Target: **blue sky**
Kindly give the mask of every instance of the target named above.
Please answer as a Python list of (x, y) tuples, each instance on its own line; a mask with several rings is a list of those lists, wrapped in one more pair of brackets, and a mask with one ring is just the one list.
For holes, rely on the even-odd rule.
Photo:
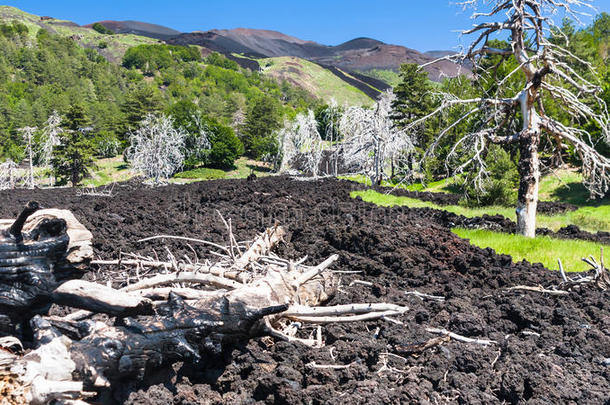
[[(314, 0), (297, 1), (283, 0), (190, 0), (186, 1), (150, 0), (116, 0), (96, 1), (74, 0), (10, 0), (5, 3), (35, 14), (71, 20), (80, 24), (85, 24), (100, 20), (137, 20), (164, 25), (184, 32), (217, 28), (230, 28), (243, 27), (275, 30), (307, 40), (333, 45), (361, 36), (370, 37), (389, 43), (402, 45), (423, 51), (441, 49), (452, 49), (459, 45), (460, 41), (455, 31), (470, 26), (469, 13), (462, 13), (459, 7), (450, 4), (457, 0)], [(610, 12), (610, 0), (597, 0), (593, 2), (599, 11)]]

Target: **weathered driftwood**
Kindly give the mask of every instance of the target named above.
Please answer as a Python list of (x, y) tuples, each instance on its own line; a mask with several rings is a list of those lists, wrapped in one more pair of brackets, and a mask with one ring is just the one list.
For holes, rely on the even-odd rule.
[[(336, 276), (321, 274), (322, 267), (327, 268), (338, 258), (333, 256), (320, 265), (304, 272), (296, 269), (288, 271), (270, 266), (267, 274), (250, 284), (228, 291), (212, 294), (189, 304), (170, 291), (168, 303), (157, 308), (157, 314), (149, 317), (123, 318), (120, 326), (109, 326), (103, 323), (90, 321), (66, 323), (46, 320), (37, 315), (30, 323), (40, 347), (18, 361), (8, 371), (20, 385), (15, 395), (24, 395), (28, 401), (43, 403), (51, 398), (85, 398), (88, 392), (106, 388), (115, 380), (127, 377), (142, 378), (147, 371), (162, 364), (178, 361), (198, 361), (205, 352), (221, 350), (223, 342), (240, 337), (250, 337), (263, 333), (266, 327), (264, 317), (284, 312), (294, 303), (317, 305), (328, 299), (337, 290)], [(84, 283), (71, 281), (58, 289), (65, 297), (74, 296), (86, 303), (106, 301), (99, 298), (99, 290), (105, 298), (108, 288), (83, 289)], [(135, 292), (120, 291), (128, 297), (142, 297)], [(108, 312), (108, 303), (103, 302), (102, 309)], [(81, 340), (68, 339), (68, 335)], [(73, 328), (72, 334), (65, 332)]]
[(0, 220), (0, 316), (3, 320), (1, 324), (17, 322), (31, 317), (32, 313), (43, 311), (50, 304), (52, 292), (64, 281), (82, 276), (87, 263), (92, 258), (91, 233), (67, 210), (41, 209), (37, 203), (30, 201), (16, 220)]
[(87, 310), (99, 313), (105, 313), (110, 315), (123, 317), (133, 315), (152, 315), (153, 311), (153, 305), (151, 300), (142, 296), (133, 295), (123, 291), (119, 291), (106, 286), (81, 280), (71, 280), (64, 283), (55, 290), (52, 295), (53, 302), (59, 304)]

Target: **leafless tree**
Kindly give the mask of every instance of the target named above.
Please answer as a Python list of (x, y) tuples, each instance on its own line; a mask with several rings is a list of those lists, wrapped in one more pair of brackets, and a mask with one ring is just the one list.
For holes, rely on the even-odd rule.
[(42, 130), (41, 136), (38, 147), (38, 163), (44, 165), (49, 165), (53, 153), (53, 149), (61, 143), (60, 135), (63, 131), (60, 125), (62, 121), (61, 116), (54, 110), (53, 113), (49, 116), (43, 129)]
[(193, 123), (198, 130), (199, 133), (197, 137), (191, 141), (190, 147), (192, 155), (201, 160), (206, 158), (212, 146), (211, 144), (209, 132), (210, 132), (208, 127), (201, 112), (197, 111), (196, 113), (191, 116)]
[(159, 183), (161, 179), (168, 179), (182, 167), (184, 159), (183, 149), (187, 131), (181, 128), (176, 130), (173, 125), (173, 120), (171, 116), (149, 114), (140, 124), (138, 129), (130, 134), (130, 146), (127, 152), (127, 157), (134, 169), (142, 172), (147, 177), (154, 180), (155, 185)]
[[(459, 139), (450, 154), (450, 158), (460, 151), (468, 151), (457, 171), (476, 170), (476, 180), (481, 184), (487, 173), (483, 156), (489, 143), (504, 144), (518, 143), (520, 154), (518, 165), (520, 177), (517, 210), (518, 233), (531, 237), (535, 236), (537, 206), (540, 174), (539, 150), (542, 132), (560, 141), (571, 144), (582, 161), (584, 181), (592, 196), (602, 196), (608, 191), (610, 176), (610, 160), (599, 153), (592, 146), (590, 134), (583, 128), (567, 126), (545, 113), (543, 97), (555, 100), (577, 121), (592, 121), (600, 128), (606, 141), (610, 141), (609, 118), (605, 103), (598, 95), (601, 89), (578, 72), (575, 66), (581, 66), (595, 74), (593, 67), (564, 48), (551, 42), (547, 37), (553, 27), (552, 17), (562, 13), (577, 20), (586, 9), (593, 10), (589, 0), (467, 0), (458, 4), (475, 9), (472, 18), (481, 22), (462, 33), (475, 36), (467, 51), (447, 58), (459, 62), (469, 60), (480, 75), (487, 73), (481, 62), (486, 56), (500, 56), (503, 60), (514, 59), (519, 66), (496, 84), (497, 92), (478, 98), (460, 99), (448, 94), (441, 95), (440, 105), (431, 113), (410, 123), (407, 128), (412, 128), (434, 116), (455, 108), (461, 108), (465, 111), (462, 116), (442, 129), (429, 152), (433, 151), (443, 137), (461, 123), (477, 122), (476, 129)], [(511, 94), (506, 81), (521, 71), (526, 79), (517, 94)], [(510, 37), (510, 46), (504, 50), (489, 46), (490, 39)], [(521, 128), (507, 135), (499, 135), (518, 119), (521, 113)]]
[(282, 160), (281, 162), (280, 171), (284, 171), (290, 168), (291, 163), (293, 159), (298, 157), (305, 162), (303, 169), (314, 177), (318, 176), (320, 162), (322, 157), (323, 149), (323, 143), (317, 127), (317, 123), (313, 111), (309, 110), (307, 114), (299, 113), (293, 121), (285, 124), (284, 128), (280, 130), (278, 136)]
[(353, 170), (364, 174), (371, 179), (372, 184), (379, 184), (384, 177), (388, 178), (393, 160), (414, 149), (408, 130), (395, 127), (391, 117), (391, 106), (394, 96), (392, 92), (385, 92), (372, 109), (360, 107), (349, 107), (341, 117), (339, 125), (340, 131), (345, 137), (342, 146), (343, 159), (347, 167)]
[(0, 164), (0, 190), (14, 189), (16, 187), (17, 177), (16, 170), (17, 164), (10, 159)]
[(27, 147), (29, 163), (28, 184), (28, 188), (33, 189), (35, 186), (34, 174), (33, 163), (33, 146), (34, 148), (33, 141), (34, 143), (33, 136), (36, 131), (37, 131), (37, 127), (24, 127), (17, 130), (22, 133), (24, 138), (27, 143)]

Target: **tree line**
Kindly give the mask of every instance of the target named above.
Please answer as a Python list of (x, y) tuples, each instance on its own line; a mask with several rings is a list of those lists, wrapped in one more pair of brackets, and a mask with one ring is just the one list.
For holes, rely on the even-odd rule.
[[(57, 181), (80, 180), (94, 157), (109, 157), (124, 152), (130, 145), (130, 137), (151, 114), (160, 117), (171, 117), (176, 129), (183, 128), (187, 134), (184, 145), (184, 170), (203, 164), (228, 169), (239, 155), (245, 154), (258, 159), (275, 152), (277, 145), (273, 132), (281, 127), (283, 119), (309, 107), (317, 106), (319, 102), (303, 90), (265, 78), (261, 74), (240, 68), (236, 63), (216, 53), (203, 57), (199, 48), (159, 44), (134, 46), (125, 52), (121, 65), (110, 63), (95, 49), (82, 48), (72, 39), (52, 34), (41, 28), (33, 37), (24, 24), (12, 22), (0, 25), (0, 161), (10, 160), (17, 163), (28, 159), (28, 141), (19, 129), (26, 127), (36, 128), (29, 143), (44, 145), (43, 130), (51, 116), (60, 117), (62, 131), (58, 136), (56, 153), (65, 148), (81, 150), (86, 164), (80, 176), (67, 178), (58, 172)], [(197, 126), (204, 126), (210, 145), (209, 153), (202, 154), (192, 147), (197, 144)], [(79, 124), (73, 123), (76, 110), (81, 118)]]

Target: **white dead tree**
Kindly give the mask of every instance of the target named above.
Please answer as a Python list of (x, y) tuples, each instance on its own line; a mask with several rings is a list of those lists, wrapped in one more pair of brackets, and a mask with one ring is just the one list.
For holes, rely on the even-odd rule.
[(37, 131), (37, 127), (24, 127), (17, 130), (22, 133), (25, 141), (27, 142), (27, 147), (29, 163), (28, 182), (28, 188), (33, 189), (35, 186), (34, 174), (33, 163), (33, 134)]
[(389, 173), (394, 160), (400, 156), (404, 156), (406, 152), (413, 150), (412, 140), (407, 130), (395, 127), (391, 117), (391, 105), (394, 98), (394, 94), (388, 91), (382, 95), (376, 105), (371, 109), (359, 107), (351, 107), (346, 110), (340, 119), (339, 130), (345, 137), (342, 146), (343, 159), (347, 167), (354, 171), (365, 174), (371, 179), (372, 184), (379, 184), (384, 177), (389, 178)]
[[(593, 197), (602, 196), (607, 192), (610, 184), (610, 160), (596, 151), (591, 144), (591, 134), (576, 125), (585, 121), (594, 122), (601, 131), (606, 141), (610, 141), (609, 118), (605, 103), (598, 95), (601, 88), (576, 71), (575, 66), (581, 66), (596, 76), (593, 67), (567, 50), (549, 41), (547, 37), (553, 27), (553, 16), (564, 14), (577, 20), (585, 8), (593, 9), (589, 0), (467, 0), (459, 4), (474, 8), (472, 18), (483, 21), (469, 30), (463, 31), (463, 35), (476, 35), (466, 52), (446, 58), (459, 62), (470, 60), (479, 76), (489, 73), (481, 63), (486, 57), (499, 56), (504, 60), (515, 60), (518, 66), (502, 80), (496, 83), (496, 93), (477, 98), (461, 99), (443, 93), (439, 106), (432, 113), (411, 122), (406, 128), (414, 128), (430, 118), (457, 108), (462, 108), (463, 114), (440, 131), (428, 154), (434, 151), (441, 139), (462, 123), (472, 123), (475, 128), (456, 142), (449, 156), (464, 152), (461, 165), (455, 171), (476, 170), (476, 182), (481, 185), (487, 174), (483, 156), (489, 143), (504, 144), (518, 143), (520, 153), (518, 167), (520, 182), (518, 194), (517, 217), (518, 233), (530, 237), (535, 236), (536, 218), (540, 173), (539, 151), (541, 135), (545, 133), (562, 143), (570, 143), (582, 161), (584, 183)], [(573, 119), (575, 126), (568, 126), (545, 113), (543, 97), (556, 101)], [(523, 86), (514, 94), (509, 94), (508, 79), (520, 73), (524, 75)], [(500, 49), (489, 46), (490, 39), (510, 37), (510, 47)], [(522, 120), (520, 129), (507, 135), (499, 135), (518, 119)]]
[[(41, 137), (39, 141), (37, 154), (38, 156), (38, 164), (52, 168), (51, 160), (53, 155), (53, 151), (55, 147), (61, 144), (60, 134), (64, 131), (61, 127), (62, 118), (57, 111), (54, 111), (48, 118), (45, 125), (42, 130)], [(54, 184), (53, 174), (50, 174), (50, 184)]]
[(142, 172), (148, 178), (153, 179), (155, 184), (159, 183), (161, 179), (167, 179), (177, 172), (183, 166), (184, 156), (183, 150), (186, 134), (183, 128), (175, 129), (173, 125), (173, 120), (171, 116), (149, 114), (140, 124), (139, 128), (130, 134), (130, 146), (127, 152), (127, 157), (134, 169)]
[(191, 116), (194, 125), (197, 129), (198, 133), (196, 137), (190, 137), (190, 140), (186, 142), (190, 150), (190, 154), (200, 160), (204, 160), (207, 156), (212, 146), (210, 139), (210, 131), (208, 126), (205, 122), (201, 112), (197, 110), (197, 113)]
[(38, 147), (38, 158), (39, 164), (46, 165), (50, 164), (53, 153), (53, 149), (61, 143), (60, 135), (63, 131), (61, 124), (62, 120), (60, 115), (54, 110), (53, 113), (49, 116), (43, 129), (42, 130), (41, 136)]
[(302, 164), (302, 169), (306, 172), (311, 173), (313, 177), (317, 177), (323, 152), (323, 143), (317, 127), (317, 123), (313, 111), (309, 110), (307, 114), (299, 113), (292, 122), (287, 122), (284, 127), (279, 131), (278, 136), (282, 158), (280, 171), (287, 171), (291, 166), (293, 159), (298, 159)]
[(0, 164), (0, 190), (14, 189), (16, 186), (16, 170), (17, 164), (10, 159)]

